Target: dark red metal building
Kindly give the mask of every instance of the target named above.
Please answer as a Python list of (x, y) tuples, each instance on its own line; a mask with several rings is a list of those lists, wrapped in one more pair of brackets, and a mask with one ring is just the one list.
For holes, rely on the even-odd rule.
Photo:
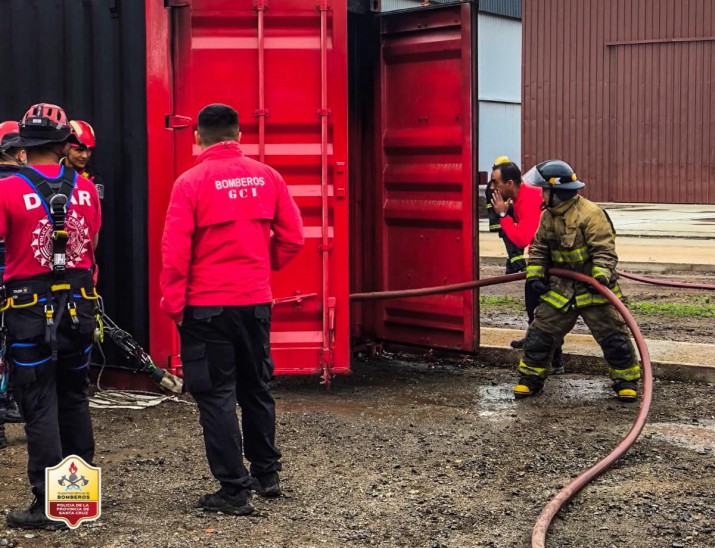
[(523, 127), (522, 162), (526, 169), (541, 160), (557, 157), (568, 161), (587, 184), (586, 196), (599, 201), (632, 202), (715, 203), (715, 91), (712, 86), (712, 76), (715, 72), (715, 3), (709, 0), (536, 0), (523, 3)]

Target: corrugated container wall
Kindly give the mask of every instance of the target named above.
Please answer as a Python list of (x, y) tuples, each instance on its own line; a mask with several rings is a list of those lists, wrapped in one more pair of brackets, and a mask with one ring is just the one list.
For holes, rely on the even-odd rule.
[(0, 55), (3, 77), (0, 81), (0, 120), (18, 120), (32, 103), (49, 102), (64, 106), (69, 117), (89, 121), (97, 133), (97, 147), (92, 162), (105, 183), (105, 198), (103, 202), (103, 226), (97, 255), (100, 268), (99, 288), (110, 316), (125, 329), (133, 333), (142, 344), (146, 344), (148, 336), (146, 208), (147, 184), (146, 144), (144, 7), (142, 2), (121, 2), (114, 0), (73, 1), (53, 0), (3, 0), (0, 4)]
[(586, 196), (599, 201), (632, 202), (715, 203), (715, 147), (713, 141), (715, 122), (715, 92), (712, 86), (712, 75), (715, 71), (715, 2), (700, 0), (604, 0), (600, 1), (540, 0), (524, 3), (523, 92), (523, 165), (527, 167), (547, 158), (558, 157), (568, 161), (587, 184)]

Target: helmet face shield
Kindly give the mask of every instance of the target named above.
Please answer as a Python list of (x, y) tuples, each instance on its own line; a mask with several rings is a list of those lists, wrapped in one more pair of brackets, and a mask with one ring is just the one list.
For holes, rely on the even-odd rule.
[(550, 186), (544, 179), (538, 170), (536, 165), (522, 175), (522, 181), (527, 183), (533, 186), (544, 187)]

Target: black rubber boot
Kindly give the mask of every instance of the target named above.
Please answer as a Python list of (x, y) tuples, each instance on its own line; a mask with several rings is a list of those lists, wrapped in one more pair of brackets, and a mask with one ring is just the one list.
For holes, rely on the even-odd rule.
[(242, 490), (234, 494), (229, 494), (224, 488), (220, 488), (217, 492), (200, 496), (199, 506), (205, 510), (235, 515), (248, 515), (254, 512), (255, 508), (251, 503), (251, 497), (250, 492), (246, 490)]
[(24, 529), (42, 529), (53, 530), (66, 529), (67, 525), (63, 522), (59, 521), (51, 520), (45, 515), (44, 502), (35, 497), (30, 507), (26, 510), (18, 510), (9, 512), (5, 519), (9, 527)]
[(273, 498), (281, 496), (281, 491), (278, 472), (262, 476), (254, 476), (254, 489), (259, 496), (266, 498)]
[(618, 381), (613, 384), (613, 388), (616, 393), (618, 400), (623, 402), (630, 403), (637, 401), (638, 397), (638, 387), (636, 382), (626, 381)]
[(516, 399), (521, 399), (537, 395), (543, 390), (544, 382), (543, 380), (535, 376), (521, 375), (518, 384), (513, 388), (514, 395)]

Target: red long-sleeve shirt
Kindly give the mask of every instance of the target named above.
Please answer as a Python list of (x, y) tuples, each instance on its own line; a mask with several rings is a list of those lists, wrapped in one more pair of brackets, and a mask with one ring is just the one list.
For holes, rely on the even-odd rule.
[(181, 320), (185, 306), (228, 306), (266, 303), (271, 301), (270, 270), (282, 268), (303, 246), (303, 226), (299, 210), (289, 193), (285, 182), (278, 172), (266, 165), (244, 156), (237, 142), (227, 141), (206, 148), (198, 158), (196, 165), (180, 176), (174, 185), (167, 213), (162, 242), (162, 271), (160, 281), (162, 296), (161, 308), (175, 321)]
[(502, 217), (500, 220), (500, 226), (506, 236), (518, 247), (525, 248), (531, 245), (539, 225), (542, 212), (541, 207), (542, 201), (542, 192), (540, 188), (532, 186), (526, 183), (521, 183), (518, 194), (514, 202), (514, 220), (509, 216)]

